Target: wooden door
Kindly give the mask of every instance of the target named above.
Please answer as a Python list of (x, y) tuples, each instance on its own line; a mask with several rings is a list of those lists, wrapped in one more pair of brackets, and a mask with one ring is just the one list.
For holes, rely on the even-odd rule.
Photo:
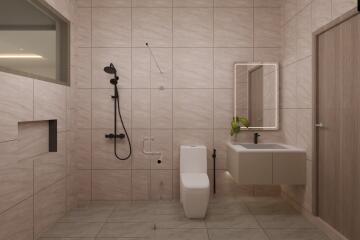
[(249, 119), (251, 127), (263, 127), (263, 110), (264, 112), (263, 103), (263, 66), (260, 66), (253, 69), (249, 72), (249, 83), (248, 81), (249, 87)]
[(318, 188), (318, 215), (350, 240), (360, 240), (360, 47), (360, 16), (357, 15), (330, 29), (318, 36), (317, 53), (318, 60), (317, 67), (317, 122), (324, 126), (317, 129)]

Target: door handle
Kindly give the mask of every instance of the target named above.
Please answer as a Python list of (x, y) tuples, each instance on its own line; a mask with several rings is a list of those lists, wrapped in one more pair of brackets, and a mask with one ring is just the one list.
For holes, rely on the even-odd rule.
[(318, 128), (324, 128), (324, 127), (323, 123), (318, 123), (314, 125)]

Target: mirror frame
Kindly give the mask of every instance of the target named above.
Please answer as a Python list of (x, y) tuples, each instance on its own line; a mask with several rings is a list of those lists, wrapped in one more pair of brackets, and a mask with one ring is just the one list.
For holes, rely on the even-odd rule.
[[(242, 130), (247, 130), (252, 131), (250, 130), (263, 131), (275, 131), (279, 130), (280, 126), (280, 108), (279, 104), (280, 100), (280, 93), (279, 82), (280, 78), (279, 71), (279, 63), (273, 62), (250, 62), (252, 63), (246, 62), (241, 62), (239, 63), (235, 63), (234, 66), (234, 97), (233, 99), (234, 103), (233, 116), (236, 117), (237, 111), (236, 112), (237, 107), (236, 102), (237, 93), (236, 88), (236, 76), (236, 70), (237, 66), (252, 65), (257, 65), (274, 66), (276, 71), (275, 87), (276, 93), (276, 97), (275, 102), (276, 106), (275, 121), (275, 126), (271, 127), (251, 127), (247, 128), (245, 127), (241, 127)], [(248, 90), (249, 92), (249, 87)]]

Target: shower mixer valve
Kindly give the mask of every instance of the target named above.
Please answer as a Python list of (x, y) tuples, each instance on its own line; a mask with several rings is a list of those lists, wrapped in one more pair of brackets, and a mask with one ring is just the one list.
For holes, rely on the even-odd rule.
[[(111, 133), (109, 134), (105, 134), (105, 138), (114, 139), (115, 138), (115, 134)], [(123, 139), (125, 138), (125, 134), (121, 133), (122, 134), (118, 134), (117, 133), (116, 138)]]

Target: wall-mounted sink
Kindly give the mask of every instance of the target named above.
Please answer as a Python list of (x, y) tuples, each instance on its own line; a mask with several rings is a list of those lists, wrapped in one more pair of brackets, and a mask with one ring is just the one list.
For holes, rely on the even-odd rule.
[(287, 149), (286, 146), (285, 146), (278, 144), (239, 144), (242, 146), (247, 149)]

